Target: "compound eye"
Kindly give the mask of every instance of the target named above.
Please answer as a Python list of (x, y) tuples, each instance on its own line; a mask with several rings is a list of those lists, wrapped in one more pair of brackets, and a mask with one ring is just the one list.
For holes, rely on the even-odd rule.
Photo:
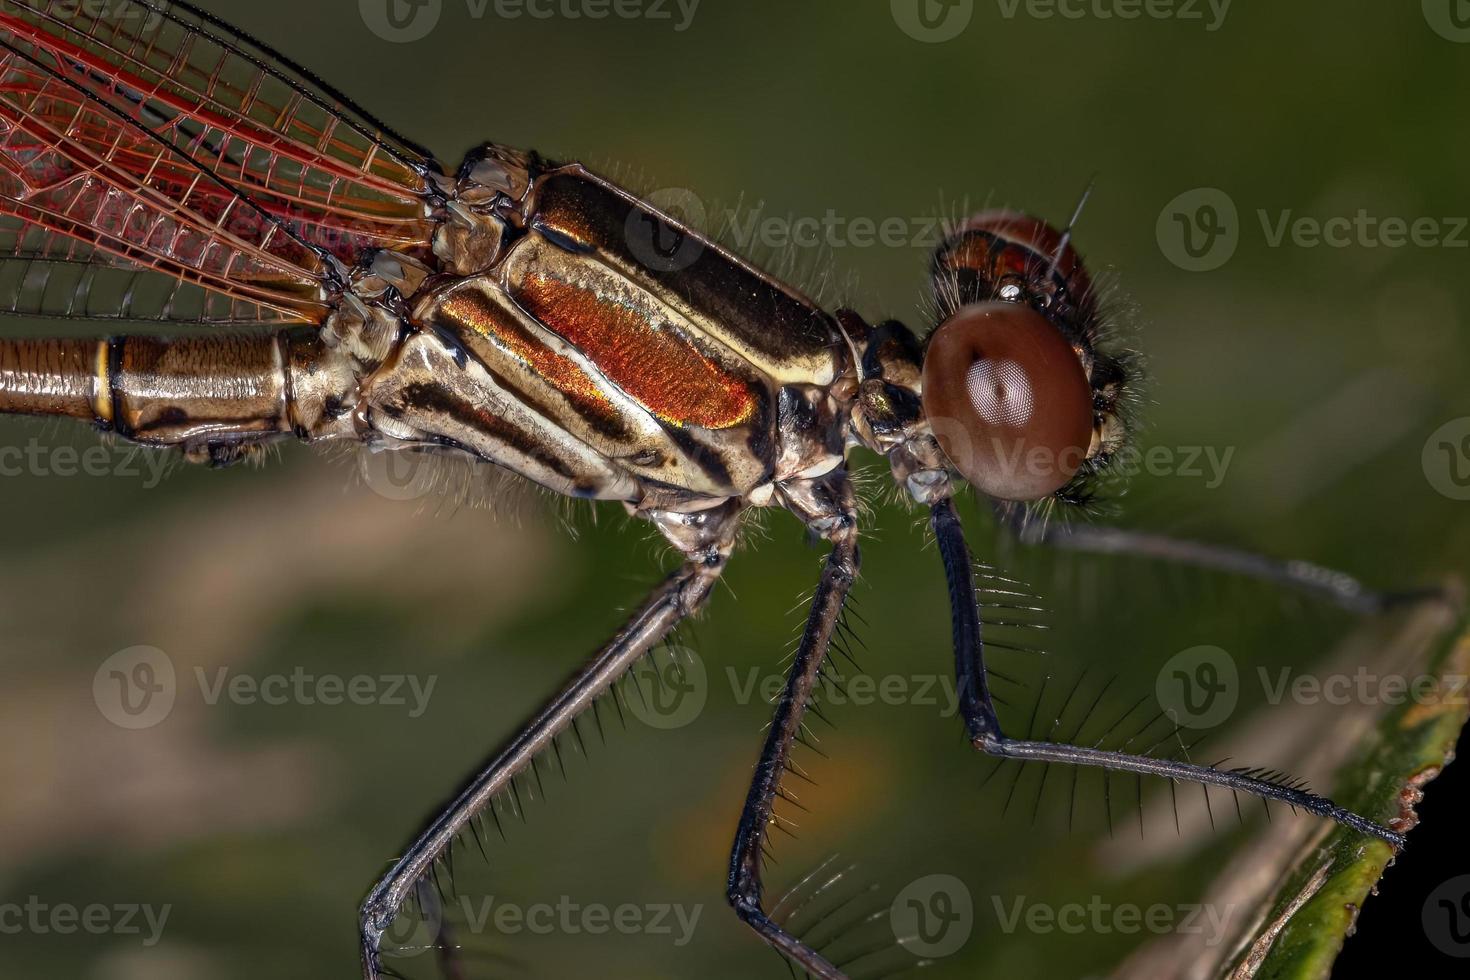
[(1032, 308), (1015, 303), (991, 302), (963, 307), (938, 327), (928, 343), (923, 366), (922, 395), (924, 411), (944, 453), (959, 472), (985, 494), (1005, 500), (1028, 501), (1045, 498), (1065, 486), (1083, 465), (1093, 435), (1092, 391), (1078, 355), (1059, 330)]

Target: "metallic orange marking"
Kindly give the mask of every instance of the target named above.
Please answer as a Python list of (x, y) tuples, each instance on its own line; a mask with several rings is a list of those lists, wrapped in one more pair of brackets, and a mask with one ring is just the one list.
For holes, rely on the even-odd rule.
[(738, 426), (753, 418), (758, 407), (757, 396), (750, 382), (723, 369), (672, 330), (661, 328), (642, 310), (599, 295), (594, 290), (535, 272), (520, 283), (515, 296), (532, 315), (582, 351), (620, 388), (659, 419), (674, 425), (721, 429)]
[(513, 314), (499, 308), (479, 289), (461, 289), (455, 291), (441, 307), (442, 314), (501, 344), (536, 373), (561, 392), (583, 414), (610, 422), (617, 421), (616, 409), (593, 379), (574, 361), (551, 349), (517, 322)]

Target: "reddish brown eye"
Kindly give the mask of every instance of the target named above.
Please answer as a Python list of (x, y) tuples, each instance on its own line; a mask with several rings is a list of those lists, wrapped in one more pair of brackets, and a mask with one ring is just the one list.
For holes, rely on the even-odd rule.
[(926, 416), (945, 454), (960, 473), (987, 495), (1006, 500), (1040, 500), (1067, 484), (1084, 462), (1093, 431), (1092, 393), (1080, 360), (1060, 331), (1033, 309), (1013, 303), (993, 302), (964, 307), (939, 326), (930, 341), (924, 358), (922, 398)]

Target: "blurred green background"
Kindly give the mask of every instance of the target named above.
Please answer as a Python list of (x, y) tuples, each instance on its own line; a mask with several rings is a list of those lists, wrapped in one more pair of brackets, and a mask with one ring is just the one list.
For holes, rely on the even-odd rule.
[[(1440, 426), (1470, 414), (1467, 257), (1470, 47), (1434, 3), (1236, 4), (1200, 19), (1102, 16), (1128, 5), (1089, 2), (1076, 19), (995, 0), (949, 7), (948, 41), (911, 37), (913, 5), (708, 1), (658, 17), (592, 19), (580, 0), (526, 7), (445, 0), (415, 15), (437, 19), (419, 40), (387, 39), (383, 0), (206, 4), (304, 63), (449, 161), (484, 138), (581, 161), (642, 191), (689, 188), (720, 232), (726, 214), (898, 222), (919, 240), (932, 216), (1005, 203), (1063, 222), (1092, 175), (1098, 178), (1076, 242), (1111, 291), (1121, 333), (1149, 357), (1144, 448), (1234, 450), (1222, 481), (1178, 471), (1137, 476), (1110, 519), (1336, 565), (1383, 586), (1423, 584), (1467, 568), (1470, 504), (1442, 493), (1450, 461), (1422, 451)], [(170, 906), (162, 936), (0, 935), (0, 976), (178, 980), (354, 977), (355, 906), (432, 808), (599, 644), (671, 559), (616, 507), (468, 506), (431, 496), (397, 500), (355, 462), (291, 446), (268, 468), (70, 478), (34, 472), (0, 478), (7, 530), (0, 538), (0, 895), (8, 902)], [(734, 563), (709, 612), (683, 640), (707, 670), (708, 700), (691, 723), (669, 732), (605, 711), (609, 732), (527, 804), (531, 819), (458, 854), (461, 892), (513, 905), (674, 905), (699, 916), (693, 935), (471, 932), (473, 976), (785, 977), (785, 967), (729, 914), (722, 898), (727, 851), (767, 711), (737, 688), (781, 670), (821, 559), (792, 520), (775, 514)], [(1055, 773), (1033, 824), (1027, 778), (1004, 816), (1006, 774), (992, 781), (940, 705), (834, 704), (803, 800), (799, 840), (779, 839), (768, 888), (774, 897), (834, 852), (886, 900), (926, 874), (956, 875), (974, 898), (975, 921), (962, 948), (929, 970), (934, 977), (1106, 976), (1153, 937), (1112, 929), (1040, 933), (1004, 928), (993, 903), (1192, 902), (1248, 832), (1188, 830), (1151, 808), (1143, 844), (1128, 803), (1114, 799), (1117, 838), (1109, 843), (1099, 779), (1082, 780), (1074, 829)], [(1116, 673), (1118, 704), (1152, 692), (1159, 664), (1198, 643), (1226, 648), (1242, 667), (1309, 669), (1358, 626), (1351, 616), (1244, 582), (1127, 559), (1090, 559), (1002, 550), (985, 512), (965, 504), (974, 547), (1033, 583), (1046, 598), (1055, 680)], [(862, 457), (873, 506), (859, 596), (867, 673), (924, 685), (950, 671), (949, 624), (940, 568), (916, 512), (892, 500), (882, 465)], [(872, 244), (842, 230), (827, 248), (735, 241), (825, 300), (924, 327), (926, 240)], [(410, 675), (435, 687), (422, 715), (403, 706), (208, 704), (194, 670), (243, 674)], [(168, 719), (143, 731), (115, 728), (96, 709), (92, 678), (107, 656), (140, 644), (165, 650), (181, 676)], [(1172, 261), (1170, 203), (1201, 187), (1222, 190), (1237, 210), (1235, 253), (1216, 269), (1191, 272)], [(1273, 245), (1261, 220), (1354, 218), (1361, 208), (1376, 218), (1433, 219), (1443, 244)], [(1299, 710), (1248, 684), (1222, 738), (1254, 745), (1253, 763), (1291, 767), (1286, 748), (1259, 734)], [(95, 445), (83, 428), (3, 419), (3, 445)], [(431, 976), (425, 956), (396, 964), (411, 976)]]

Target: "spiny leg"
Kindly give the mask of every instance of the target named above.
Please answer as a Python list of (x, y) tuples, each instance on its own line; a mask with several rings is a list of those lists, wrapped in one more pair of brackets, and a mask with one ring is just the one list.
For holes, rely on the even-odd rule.
[(949, 587), (953, 618), (960, 710), (973, 746), (986, 754), (1000, 758), (1082, 765), (1213, 785), (1277, 801), (1335, 821), (1383, 840), (1397, 849), (1403, 845), (1403, 836), (1303, 789), (1249, 776), (1243, 772), (1074, 745), (1015, 739), (1003, 734), (992, 703), (985, 672), (983, 640), (974, 592), (970, 555), (952, 500), (944, 499), (931, 506), (931, 526), (936, 536)]
[(361, 908), (359, 922), (363, 973), (366, 980), (377, 980), (382, 973), (381, 940), (405, 901), (471, 821), (520, 775), (593, 703), (678, 625), (701, 607), (724, 568), (733, 544), (740, 508), (734, 503), (695, 514), (658, 513), (650, 517), (685, 555), (688, 561), (655, 589), (613, 638), (506, 744), (442, 813), (435, 818), (371, 891)]
[(1150, 532), (1096, 525), (1025, 521), (1022, 510), (997, 504), (995, 508), (997, 519), (1025, 543), (1085, 553), (1128, 555), (1177, 563), (1261, 580), (1330, 602), (1354, 613), (1371, 614), (1441, 594), (1436, 587), (1379, 592), (1347, 573), (1301, 560), (1285, 560), (1247, 550)]
[(815, 482), (782, 489), (787, 505), (805, 520), (810, 529), (828, 539), (832, 546), (815, 593), (797, 652), (775, 711), (742, 813), (732, 851), (726, 895), (739, 917), (769, 943), (807, 973), (823, 980), (846, 980), (845, 974), (817, 951), (786, 931), (764, 911), (762, 903), (762, 860), (765, 837), (773, 819), (775, 801), (789, 763), (791, 749), (798, 736), (845, 600), (859, 567), (855, 513), (851, 489), (844, 472), (840, 472)]

